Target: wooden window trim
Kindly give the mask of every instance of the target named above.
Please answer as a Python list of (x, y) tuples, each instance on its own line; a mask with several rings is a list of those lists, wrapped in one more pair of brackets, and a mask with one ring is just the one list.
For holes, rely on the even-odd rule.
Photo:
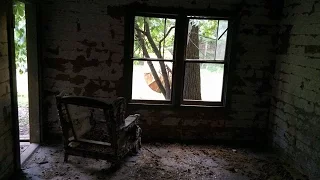
[[(226, 107), (227, 101), (227, 94), (229, 90), (227, 89), (229, 72), (229, 66), (231, 55), (231, 50), (230, 36), (232, 36), (231, 18), (234, 14), (227, 11), (228, 16), (222, 16), (220, 12), (216, 17), (205, 13), (199, 13), (199, 11), (177, 10), (179, 11), (161, 11), (150, 8), (147, 8), (148, 10), (136, 8), (134, 11), (127, 11), (125, 19), (125, 67), (125, 77), (127, 86), (126, 97), (129, 105), (140, 106), (158, 106), (156, 105), (171, 107), (211, 107)], [(133, 24), (136, 16), (140, 16), (164, 18), (172, 18), (176, 20), (174, 51), (173, 60), (165, 59), (139, 58), (134, 58), (133, 55), (134, 28)], [(189, 18), (194, 19), (204, 19), (225, 20), (229, 20), (227, 39), (225, 54), (225, 60), (214, 60), (210, 59), (206, 60), (201, 59), (197, 60), (189, 59), (185, 59), (186, 41), (187, 25)], [(173, 67), (171, 95), (171, 100), (138, 100), (132, 99), (132, 77), (133, 69), (132, 60), (155, 61), (173, 62)], [(183, 84), (185, 67), (184, 69), (186, 63), (193, 63), (224, 64), (224, 70), (221, 102), (198, 101), (190, 100), (185, 101), (183, 98)], [(177, 12), (174, 14), (171, 12)]]

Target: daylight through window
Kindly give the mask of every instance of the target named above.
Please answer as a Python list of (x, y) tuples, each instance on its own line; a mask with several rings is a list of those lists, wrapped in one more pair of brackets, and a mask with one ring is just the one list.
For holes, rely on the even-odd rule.
[[(187, 22), (180, 24), (185, 24), (185, 37), (184, 46), (178, 45), (176, 33), (181, 33), (176, 31), (177, 19), (170, 17), (135, 16), (133, 27), (133, 37), (132, 55), (131, 59), (133, 67), (132, 80), (132, 100), (170, 101), (175, 98), (173, 95), (173, 88), (179, 88), (182, 95), (180, 102), (188, 104), (197, 101), (222, 102), (225, 71), (225, 61), (227, 44), (228, 28), (228, 20), (222, 20), (205, 18), (191, 17), (186, 18)], [(179, 48), (183, 48), (184, 57), (179, 57), (175, 51)], [(176, 81), (172, 78), (177, 78), (182, 80), (181, 86), (176, 86), (172, 83)], [(178, 69), (183, 69), (179, 75), (184, 77), (173, 76)], [(183, 63), (176, 64), (178, 60), (183, 60)]]

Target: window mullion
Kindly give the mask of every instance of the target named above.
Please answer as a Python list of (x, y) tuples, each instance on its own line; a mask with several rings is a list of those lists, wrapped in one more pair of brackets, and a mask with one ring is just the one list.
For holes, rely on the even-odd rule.
[(133, 61), (131, 58), (133, 57), (134, 39), (134, 21), (135, 19), (133, 14), (132, 13), (128, 13), (127, 15), (126, 13), (125, 19), (126, 23), (125, 24), (125, 42), (126, 46), (124, 47), (125, 57), (125, 66), (124, 75), (126, 83), (126, 88), (128, 90), (123, 93), (126, 95), (124, 95), (130, 102), (132, 99), (132, 89), (133, 65)]
[(188, 28), (188, 21), (186, 16), (181, 14), (182, 15), (179, 15), (176, 21), (175, 44), (175, 61), (173, 67), (174, 68), (173, 73), (173, 90), (172, 97), (173, 105), (176, 106), (180, 106), (181, 102), (182, 102), (183, 92), (184, 71), (184, 65), (185, 57), (186, 37)]

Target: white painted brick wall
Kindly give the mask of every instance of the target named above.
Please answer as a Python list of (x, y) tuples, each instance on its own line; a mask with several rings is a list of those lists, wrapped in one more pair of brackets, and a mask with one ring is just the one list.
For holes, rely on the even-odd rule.
[[(320, 100), (320, 60), (319, 62), (320, 53), (318, 49), (320, 48), (320, 22), (319, 4), (317, 1), (287, 0), (284, 12), (285, 16), (280, 23), (284, 27), (291, 25), (292, 29), (289, 35), (288, 42), (289, 46), (286, 52), (280, 53), (277, 55), (275, 72), (272, 84), (273, 88), (273, 106), (270, 113), (271, 129), (273, 133), (272, 139), (274, 143), (274, 147), (278, 147), (278, 149), (292, 160), (292, 164), (299, 168), (312, 179), (316, 179), (320, 177), (319, 171), (320, 167), (320, 157), (314, 155), (318, 153), (317, 147), (320, 147), (319, 134), (320, 114), (319, 110)], [(295, 2), (297, 6), (291, 7)], [(289, 143), (283, 143), (286, 139)]]
[[(6, 17), (5, 13), (2, 10), (0, 13), (0, 147), (0, 179), (4, 178), (8, 178), (13, 172), (13, 139), (11, 129), (12, 122), (11, 121), (11, 113), (10, 90), (9, 81), (8, 56), (8, 44), (6, 26), (7, 28)], [(5, 6), (2, 0), (0, 6)]]

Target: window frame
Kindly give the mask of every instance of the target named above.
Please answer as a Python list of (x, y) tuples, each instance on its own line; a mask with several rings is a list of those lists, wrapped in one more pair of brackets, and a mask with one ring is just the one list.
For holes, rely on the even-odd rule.
[[(130, 35), (131, 41), (132, 41), (130, 45), (130, 63), (132, 63), (136, 60), (140, 61), (163, 62), (172, 62), (172, 70), (174, 73), (174, 67), (176, 56), (176, 38), (174, 38), (174, 48), (173, 55), (171, 61), (170, 59), (144, 58), (140, 58), (134, 57), (134, 51), (133, 53), (134, 47), (134, 26), (133, 24), (135, 20), (135, 17), (139, 16), (143, 17), (162, 18), (175, 19), (176, 21), (177, 15), (160, 14), (154, 13), (147, 13), (137, 12), (133, 17), (133, 21), (131, 27), (133, 31), (132, 32)], [(170, 95), (171, 95), (170, 100), (140, 100), (132, 99), (132, 84), (131, 86), (130, 93), (131, 91), (129, 102), (134, 103), (139, 103), (150, 104), (150, 102), (156, 104), (172, 104), (173, 95), (173, 72), (172, 74), (172, 85)], [(131, 84), (132, 82), (133, 69), (132, 68), (131, 75)], [(176, 35), (176, 31), (175, 29), (175, 33)]]
[[(205, 13), (198, 11), (189, 11), (178, 9), (169, 9), (149, 8), (145, 9), (135, 8), (135, 10), (128, 10), (125, 17), (125, 57), (125, 67), (126, 91), (125, 96), (128, 100), (128, 104), (137, 105), (149, 105), (153, 106), (158, 105), (162, 106), (185, 107), (227, 107), (227, 90), (230, 60), (231, 54), (231, 42), (230, 44), (232, 33), (232, 18), (233, 13), (227, 12), (221, 13), (219, 10), (216, 16), (211, 13)], [(174, 49), (172, 70), (173, 70), (172, 76), (171, 99), (169, 100), (140, 100), (132, 99), (133, 69), (133, 59), (137, 59), (133, 57), (134, 41), (134, 22), (136, 16), (140, 16), (164, 18), (173, 18), (176, 22), (175, 32)], [(223, 81), (222, 88), (221, 101), (217, 102), (198, 100), (183, 100), (183, 90), (184, 86), (183, 84), (185, 76), (185, 66), (187, 62), (192, 63), (192, 61), (186, 59), (186, 37), (188, 29), (184, 27), (188, 27), (189, 19), (201, 19), (224, 20), (228, 20), (227, 38), (226, 43), (225, 56), (224, 60), (216, 60), (207, 62), (199, 60), (195, 60), (194, 63), (224, 64)], [(144, 58), (137, 58), (142, 59)]]

